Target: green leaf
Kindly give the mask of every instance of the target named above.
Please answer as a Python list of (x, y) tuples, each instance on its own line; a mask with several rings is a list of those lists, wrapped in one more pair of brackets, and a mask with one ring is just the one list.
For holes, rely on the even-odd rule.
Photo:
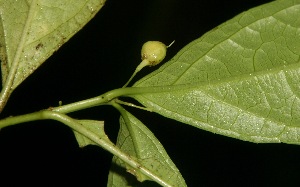
[(34, 0), (29, 1), (24, 0), (14, 1), (0, 0), (0, 53), (2, 76), (2, 84), (4, 85), (7, 80), (9, 72), (11, 73), (14, 81), (10, 87), (14, 89), (36, 69), (61, 46), (67, 41), (89, 21), (101, 8), (104, 4), (105, 0), (43, 0), (44, 1)]
[[(88, 120), (78, 120), (78, 122), (82, 124), (85, 128), (94, 133), (99, 137), (103, 139), (106, 139), (109, 143), (110, 141), (105, 133), (104, 128), (104, 121)], [(80, 147), (84, 147), (88, 145), (99, 145), (97, 144), (88, 138), (87, 138), (83, 135), (77, 132), (78, 131), (73, 131), (75, 135), (77, 141)]]
[[(117, 143), (117, 145), (121, 150), (135, 158), (145, 167), (158, 176), (164, 181), (173, 186), (179, 186), (181, 187), (186, 186), (185, 182), (175, 165), (171, 160), (164, 149), (160, 142), (156, 138), (150, 130), (140, 121), (128, 112), (124, 110), (120, 119), (120, 128)], [(149, 179), (138, 171), (133, 169), (126, 165), (121, 160), (114, 156), (112, 163), (112, 167), (109, 174), (108, 182), (107, 186), (111, 187), (115, 186), (119, 187), (124, 186), (133, 186), (136, 182), (130, 174), (126, 173), (128, 172), (136, 176), (139, 181), (149, 180)], [(124, 168), (126, 168), (126, 172)]]
[(133, 87), (150, 87), (157, 91), (132, 96), (149, 108), (162, 115), (211, 132), (248, 141), (261, 143), (280, 142), (300, 144), (300, 66), (299, 62), (300, 48), (300, 0), (279, 0), (254, 8), (237, 16), (184, 47), (175, 57), (160, 68), (137, 82)]

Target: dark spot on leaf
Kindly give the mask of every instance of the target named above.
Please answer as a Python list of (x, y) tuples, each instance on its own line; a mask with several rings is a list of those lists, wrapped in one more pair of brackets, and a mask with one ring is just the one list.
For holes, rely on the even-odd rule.
[(36, 49), (37, 50), (38, 50), (44, 46), (42, 45), (44, 44), (40, 43), (35, 47)]

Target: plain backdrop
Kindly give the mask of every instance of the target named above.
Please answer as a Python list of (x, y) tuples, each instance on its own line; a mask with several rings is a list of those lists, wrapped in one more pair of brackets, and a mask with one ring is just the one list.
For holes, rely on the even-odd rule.
[[(175, 40), (175, 44), (170, 48), (165, 61), (171, 58), (183, 47), (223, 22), (248, 9), (267, 2), (262, 0), (158, 0), (108, 0), (102, 10), (77, 34), (51, 57), (13, 93), (1, 117), (23, 114), (58, 105), (59, 100), (65, 104), (96, 96), (112, 89), (121, 87), (128, 79), (140, 61), (140, 49), (143, 43), (149, 40), (158, 40), (168, 44)], [(181, 172), (188, 186), (298, 186), (300, 181), (300, 147), (295, 145), (279, 144), (257, 144), (245, 142), (204, 131), (160, 116), (156, 114), (126, 107), (129, 111), (136, 115), (154, 133), (164, 146), (170, 156)], [(95, 186), (99, 187), (106, 186), (108, 172), (112, 155), (101, 148), (94, 146), (79, 148), (71, 130), (64, 125), (54, 121), (38, 121), (5, 128), (0, 131), (0, 186), (82, 186), (86, 187)], [(110, 138), (115, 142), (119, 126), (119, 112), (108, 106), (90, 109), (70, 114), (73, 118), (105, 120), (105, 129)], [(159, 67), (143, 69), (134, 80), (135, 81)], [(148, 181), (147, 186), (158, 186)]]

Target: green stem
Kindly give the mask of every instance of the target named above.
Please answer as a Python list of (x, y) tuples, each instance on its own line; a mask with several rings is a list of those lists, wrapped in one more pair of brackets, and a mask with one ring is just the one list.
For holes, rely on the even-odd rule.
[(155, 175), (129, 156), (121, 151), (111, 143), (105, 142), (105, 141), (86, 129), (79, 123), (75, 120), (65, 115), (65, 113), (68, 113), (100, 105), (111, 104), (113, 99), (122, 96), (130, 96), (138, 94), (157, 93), (163, 92), (170, 91), (174, 89), (178, 89), (177, 86), (162, 86), (158, 87), (150, 87), (140, 88), (136, 87), (124, 88), (116, 89), (105, 93), (99, 96), (89, 99), (77, 102), (62, 106), (50, 108), (50, 109), (23, 115), (12, 117), (10, 117), (0, 120), (0, 129), (8, 126), (31, 121), (40, 120), (51, 119), (59, 121), (67, 125), (76, 131), (77, 131), (98, 144), (105, 149), (118, 157), (130, 166), (135, 169), (139, 170), (139, 171), (153, 180), (164, 186), (170, 186), (163, 181), (157, 176)]
[(131, 107), (136, 108), (143, 110), (145, 110), (149, 112), (152, 112), (152, 109), (136, 105), (128, 102), (124, 102), (124, 101), (118, 99), (114, 99), (115, 102), (122, 105), (126, 105)]
[(130, 96), (142, 94), (168, 92), (174, 90), (174, 91), (178, 90), (182, 90), (186, 88), (190, 88), (192, 86), (188, 85), (175, 85), (170, 86), (166, 86), (148, 87), (129, 87), (121, 88), (109, 91), (99, 96), (92, 98), (73, 103), (57, 107), (54, 107), (50, 110), (62, 113), (68, 113), (93, 107), (107, 104), (112, 100), (118, 97), (125, 96)]
[[(142, 88), (134, 87), (131, 87), (127, 88), (122, 88), (113, 90), (105, 93), (99, 96), (92, 98), (69, 104), (57, 107), (50, 108), (48, 111), (58, 112), (59, 113), (64, 114), (81, 110), (93, 107), (102, 105), (109, 104), (110, 101), (118, 97), (123, 96), (129, 96), (138, 94), (149, 93), (153, 93), (169, 91), (171, 90), (167, 87), (145, 87), (147, 88), (140, 87)], [(7, 126), (25, 122), (30, 121), (32, 121), (42, 119), (39, 112), (34, 112), (36, 113), (32, 113), (18, 116), (10, 117), (0, 120), (0, 129)]]
[(122, 88), (126, 87), (128, 85), (138, 72), (146, 66), (149, 66), (150, 62), (146, 59), (144, 59), (137, 67), (134, 72), (130, 78), (125, 84)]
[(13, 117), (9, 117), (0, 121), (0, 128), (8, 126), (31, 121), (40, 120), (52, 119), (63, 123), (71, 128), (76, 131), (80, 133), (94, 142), (104, 149), (116, 156), (134, 169), (139, 170), (143, 174), (162, 185), (163, 186), (172, 187), (166, 183), (157, 176), (143, 166), (137, 161), (131, 157), (127, 154), (123, 152), (111, 142), (106, 139), (103, 139), (87, 129), (83, 126), (77, 121), (64, 114), (48, 110), (44, 110), (42, 111), (36, 112), (19, 116)]

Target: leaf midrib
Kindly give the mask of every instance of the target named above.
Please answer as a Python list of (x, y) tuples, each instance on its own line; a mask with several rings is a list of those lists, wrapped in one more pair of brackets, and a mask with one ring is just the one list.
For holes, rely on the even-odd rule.
[[(147, 93), (137, 94), (138, 97), (135, 98), (140, 101), (139, 97), (142, 97), (147, 100), (163, 109), (172, 113), (177, 113), (177, 112), (170, 109), (165, 108), (154, 101), (148, 98), (147, 97), (148, 94), (156, 94), (168, 92), (184, 91), (195, 90), (195, 89), (203, 91), (203, 93), (212, 99), (213, 101), (221, 103), (226, 104), (226, 105), (236, 109), (255, 117), (263, 119), (267, 119), (275, 124), (279, 124), (284, 126), (284, 128), (281, 133), (284, 132), (285, 127), (291, 127), (300, 128), (296, 126), (291, 126), (291, 122), (290, 124), (284, 124), (281, 122), (275, 119), (271, 118), (267, 118), (264, 116), (258, 114), (260, 113), (256, 113), (252, 112), (228, 102), (226, 102), (208, 93), (207, 90), (208, 90), (213, 87), (218, 87), (218, 85), (235, 81), (237, 81), (236, 77), (230, 77), (225, 80), (221, 81), (220, 80), (211, 82), (206, 82), (202, 85), (199, 85), (199, 83), (185, 84), (175, 85), (165, 86), (161, 86), (161, 87), (165, 88), (160, 91), (156, 90), (156, 92), (151, 92)], [(295, 67), (299, 68), (299, 63), (295, 64), (292, 64), (288, 67), (283, 68), (285, 69), (275, 68), (273, 69), (268, 71), (268, 74), (273, 74), (278, 73), (284, 71), (283, 73), (288, 70), (295, 69)], [(255, 75), (251, 74), (240, 76), (240, 81), (246, 80), (250, 78), (251, 77), (256, 78), (260, 75), (266, 76), (266, 73), (261, 71), (262, 72), (255, 72)], [(179, 114), (184, 116), (187, 118), (195, 120), (192, 116), (186, 116), (188, 115)], [(208, 122), (196, 120), (198, 121), (212, 127)], [(216, 127), (223, 130), (230, 131), (229, 129), (222, 129), (224, 128)], [(236, 133), (241, 135), (243, 135), (239, 133), (234, 131)], [(294, 96), (299, 98), (297, 95)], [(275, 138), (273, 137), (268, 137), (271, 138)], [(262, 137), (266, 137), (268, 136), (264, 136)], [(257, 137), (257, 135), (254, 136)], [(157, 89), (158, 87), (155, 88)]]

